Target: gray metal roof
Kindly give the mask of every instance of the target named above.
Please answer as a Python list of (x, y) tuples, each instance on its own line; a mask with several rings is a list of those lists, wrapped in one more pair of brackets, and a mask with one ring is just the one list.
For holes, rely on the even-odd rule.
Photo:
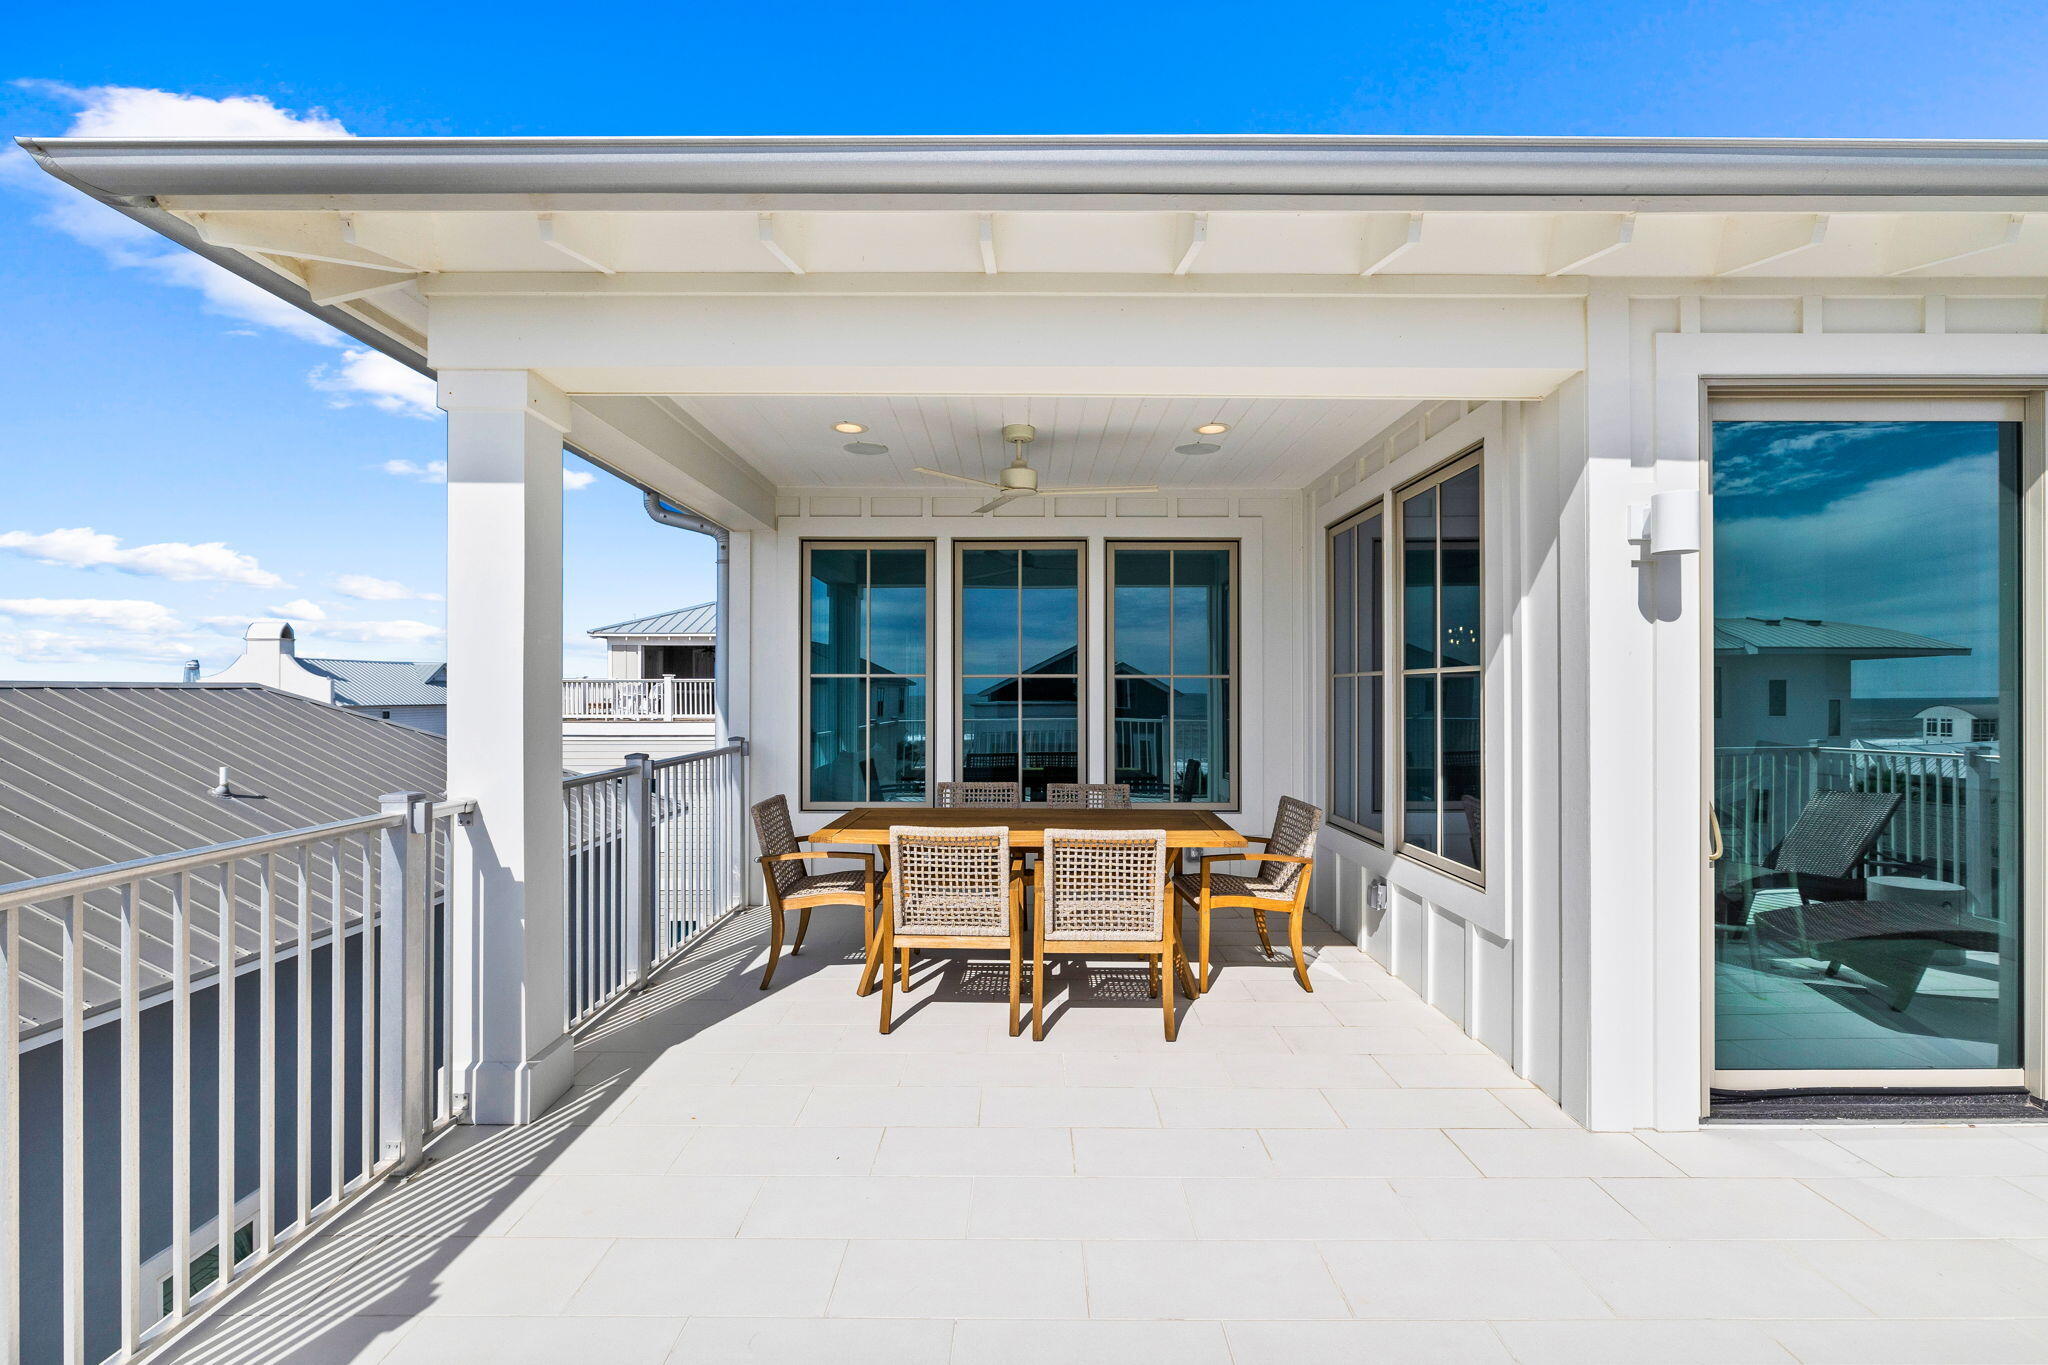
[(299, 663), (332, 679), (336, 704), (359, 707), (438, 706), (446, 704), (446, 663), (339, 659), (295, 656)]
[(1929, 637), (1886, 628), (1809, 618), (1738, 618), (1716, 618), (1714, 647), (1717, 652), (1750, 654), (1781, 653), (1829, 654), (1861, 658), (1905, 658), (1970, 654), (1969, 648)]
[(109, 198), (240, 195), (843, 194), (1334, 195), (1449, 194), (1494, 198), (1558, 194), (1599, 196), (2038, 195), (2048, 191), (2048, 144), (2040, 141), (1235, 135), (226, 139), (22, 138), (19, 143), (51, 171), (90, 193)]
[(714, 636), (716, 628), (716, 602), (708, 602), (599, 627), (586, 632), (593, 637), (636, 636)]
[[(445, 783), (445, 749), (441, 737), (253, 684), (85, 684), (0, 682), (0, 884), (36, 879), (374, 814), (384, 794), (409, 790), (440, 794)], [(23, 1027), (33, 1031), (58, 1015), (61, 933), (56, 917), (33, 908), (23, 918)], [(118, 901), (109, 895), (87, 898), (87, 1005), (104, 1005), (118, 991)], [(143, 895), (145, 986), (167, 979), (167, 887), (149, 885)], [(211, 899), (201, 890), (194, 916), (194, 954), (211, 967), (219, 932)], [(261, 924), (246, 877), (237, 907), (238, 951), (247, 954)], [(228, 768), (231, 797), (213, 796), (219, 768)], [(280, 914), (279, 941), (290, 944), (295, 928)], [(316, 922), (325, 927), (325, 898), (316, 905)]]

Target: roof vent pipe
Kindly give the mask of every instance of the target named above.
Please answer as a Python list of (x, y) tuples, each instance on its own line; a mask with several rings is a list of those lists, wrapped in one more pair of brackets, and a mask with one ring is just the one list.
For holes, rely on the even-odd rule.
[(197, 682), (200, 678), (201, 662), (197, 659), (188, 659), (183, 666), (183, 682), (189, 684)]
[(218, 780), (211, 793), (216, 797), (227, 797), (233, 794), (229, 779), (229, 769), (225, 766), (218, 768)]
[(730, 584), (730, 532), (722, 525), (670, 502), (657, 493), (648, 490), (645, 494), (644, 506), (650, 518), (662, 524), (707, 535), (714, 540), (716, 548), (716, 593), (714, 635), (714, 691), (719, 743), (730, 743), (730, 652), (728, 635)]

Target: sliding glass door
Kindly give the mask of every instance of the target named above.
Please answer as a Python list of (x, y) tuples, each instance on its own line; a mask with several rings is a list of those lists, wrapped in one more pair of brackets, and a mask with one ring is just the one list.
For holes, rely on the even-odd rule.
[(2022, 1062), (2021, 678), (2021, 424), (1999, 399), (1880, 408), (1844, 401), (1717, 401), (1713, 429), (1712, 804), (1720, 848), (1712, 879), (1714, 1069), (1718, 1087), (1759, 1089), (1798, 1084), (2012, 1083)]

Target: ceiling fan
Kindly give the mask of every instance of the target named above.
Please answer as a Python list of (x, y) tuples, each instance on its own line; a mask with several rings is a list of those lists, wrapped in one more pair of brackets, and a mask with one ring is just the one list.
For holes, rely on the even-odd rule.
[(976, 515), (988, 513), (1015, 499), (1038, 494), (1111, 493), (1148, 493), (1157, 491), (1157, 485), (1107, 486), (1040, 488), (1037, 474), (1025, 461), (1025, 447), (1037, 437), (1036, 428), (1029, 424), (1017, 423), (1002, 427), (1002, 438), (1014, 447), (1013, 462), (999, 472), (998, 481), (983, 480), (918, 466), (917, 472), (996, 490), (998, 496), (973, 511)]

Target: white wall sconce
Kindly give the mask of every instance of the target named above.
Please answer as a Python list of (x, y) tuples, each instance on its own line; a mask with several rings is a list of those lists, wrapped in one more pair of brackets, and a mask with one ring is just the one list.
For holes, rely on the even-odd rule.
[(1652, 494), (1650, 502), (1631, 506), (1631, 540), (1644, 545), (1651, 556), (1696, 553), (1701, 549), (1701, 502), (1699, 493), (1692, 490), (1669, 490)]

